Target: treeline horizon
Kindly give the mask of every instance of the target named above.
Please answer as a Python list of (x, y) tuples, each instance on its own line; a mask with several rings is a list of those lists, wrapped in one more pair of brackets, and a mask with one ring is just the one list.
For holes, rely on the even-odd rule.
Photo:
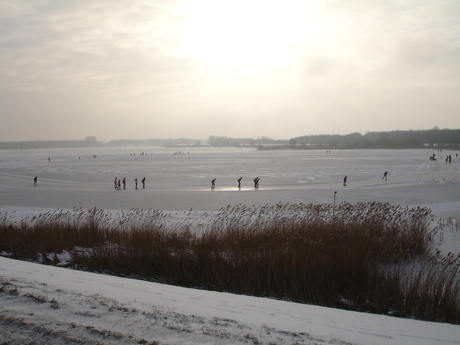
[(286, 139), (275, 139), (265, 136), (255, 138), (235, 138), (224, 136), (211, 136), (206, 140), (184, 138), (170, 139), (151, 139), (139, 140), (125, 139), (111, 140), (107, 142), (98, 141), (95, 136), (90, 136), (82, 140), (45, 140), (0, 142), (0, 149), (29, 149), (52, 148), (109, 147), (138, 146), (157, 146), (174, 147), (178, 146), (197, 147), (201, 146), (226, 147), (241, 147), (253, 146), (259, 149), (355, 149), (374, 148), (378, 149), (391, 148), (399, 149), (404, 148), (420, 148), (435, 147), (460, 148), (460, 129), (440, 129), (436, 127), (428, 130), (401, 130), (360, 133), (356, 132), (344, 135), (332, 134), (307, 135)]
[(314, 135), (309, 135), (291, 138), (290, 140), (276, 140), (266, 137), (255, 139), (237, 139), (225, 137), (210, 137), (207, 142), (212, 146), (243, 146), (251, 145), (256, 146), (260, 149), (333, 149), (354, 149), (375, 148), (379, 149), (388, 148), (414, 148), (439, 147), (460, 148), (460, 129), (442, 129), (434, 128), (429, 130), (402, 130), (374, 132), (368, 132), (363, 135), (357, 132), (344, 135), (330, 135), (326, 134)]

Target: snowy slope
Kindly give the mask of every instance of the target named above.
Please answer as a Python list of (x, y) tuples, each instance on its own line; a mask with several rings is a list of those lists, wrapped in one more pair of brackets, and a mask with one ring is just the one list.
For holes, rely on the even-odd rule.
[(18, 261), (0, 257), (0, 277), (2, 285), (0, 296), (0, 311), (1, 317), (0, 340), (12, 344), (28, 344), (31, 339), (48, 344), (72, 344), (81, 341), (86, 344), (102, 343), (107, 344), (153, 343), (160, 344), (403, 344), (411, 345), (460, 344), (460, 326), (403, 319), (379, 315), (374, 315), (246, 296), (190, 289), (84, 272)]

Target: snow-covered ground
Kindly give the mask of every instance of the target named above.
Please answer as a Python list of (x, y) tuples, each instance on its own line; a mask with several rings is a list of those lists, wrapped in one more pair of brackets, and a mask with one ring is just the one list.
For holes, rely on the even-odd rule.
[(84, 344), (134, 344), (138, 343), (179, 344), (390, 344), (426, 345), (460, 343), (460, 326), (411, 320), (332, 309), (268, 299), (189, 289), (128, 279), (119, 278), (0, 258), (0, 275), (4, 289), (0, 295), (0, 339), (15, 345), (14, 339), (25, 339), (20, 344), (29, 344), (32, 338), (39, 344), (74, 344), (80, 341)]
[[(459, 161), (455, 151), (433, 152), (429, 150), (372, 150), (324, 152), (316, 151), (258, 151), (251, 149), (190, 148), (179, 154), (177, 149), (145, 148), (99, 148), (95, 149), (11, 150), (0, 152), (0, 215), (18, 219), (50, 210), (97, 207), (106, 210), (128, 210), (132, 208), (150, 208), (163, 210), (179, 217), (205, 217), (222, 207), (239, 204), (254, 205), (284, 203), (332, 203), (334, 194), (337, 202), (377, 201), (412, 206), (429, 206), (437, 217), (458, 222), (460, 207)], [(267, 299), (190, 289), (89, 273), (13, 260), (0, 257), (0, 342), (7, 344), (98, 344), (415, 344), (460, 344), (460, 326), (359, 313)], [(452, 226), (445, 228), (440, 247), (445, 252), (460, 253), (460, 235)], [(127, 190), (117, 191), (112, 187), (115, 176), (128, 179)], [(148, 188), (135, 190), (133, 180), (146, 176)], [(256, 175), (261, 177), (260, 189), (254, 190), (251, 181)], [(238, 190), (236, 179), (243, 175), (243, 186)], [(429, 162), (428, 157), (435, 152), (440, 159)], [(452, 154), (452, 164), (445, 164), (444, 157)], [(32, 186), (33, 176), (39, 176), (37, 187)], [(388, 181), (382, 180), (383, 171), (389, 171)], [(342, 186), (342, 177), (348, 175), (347, 187)], [(212, 178), (217, 178), (215, 190), (210, 188)]]

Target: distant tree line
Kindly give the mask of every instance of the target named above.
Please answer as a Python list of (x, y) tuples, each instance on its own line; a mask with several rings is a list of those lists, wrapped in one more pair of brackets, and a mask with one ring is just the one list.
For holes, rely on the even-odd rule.
[(248, 146), (265, 145), (276, 144), (280, 145), (289, 143), (289, 140), (278, 140), (263, 136), (256, 139), (252, 138), (232, 138), (224, 136), (210, 136), (208, 139), (208, 144), (211, 146), (226, 146), (231, 147)]
[(5, 142), (0, 142), (0, 149), (30, 149), (53, 148), (69, 148), (92, 147), (97, 147), (104, 146), (103, 142), (97, 141), (96, 136), (89, 136), (82, 140), (66, 140), (34, 141), (27, 141)]
[(90, 136), (85, 138), (85, 140), (61, 140), (39, 141), (26, 141), (4, 142), (0, 142), (0, 149), (30, 149), (53, 148), (69, 148), (92, 147), (98, 147), (105, 146), (118, 147), (141, 146), (201, 146), (201, 141), (194, 139), (187, 139), (183, 138), (175, 139), (157, 139), (135, 140), (128, 139), (112, 140), (106, 143), (98, 141), (95, 136)]
[(456, 147), (460, 147), (460, 129), (441, 129), (435, 128), (428, 130), (391, 131), (387, 132), (368, 132), (363, 135), (357, 132), (344, 135), (312, 135), (296, 137), (289, 140), (277, 140), (265, 137), (255, 139), (251, 138), (235, 138), (211, 136), (208, 140), (208, 144), (212, 146), (256, 146), (260, 149), (314, 149), (319, 148), (336, 149), (345, 148), (350, 149), (355, 148), (359, 149), (366, 148), (419, 148), (429, 146)]
[(460, 129), (442, 129), (435, 128), (428, 130), (416, 130), (400, 131), (378, 132), (368, 132), (362, 136), (360, 133), (353, 133), (345, 135), (314, 135), (297, 137), (290, 140), (290, 146), (310, 146), (325, 148), (396, 148), (419, 148), (429, 146), (456, 147), (460, 147)]
[[(279, 140), (264, 136), (256, 138), (234, 138), (223, 136), (210, 136), (207, 141), (207, 145), (218, 147), (244, 147), (253, 146), (259, 149), (338, 149), (389, 148), (398, 149), (402, 148), (447, 147), (460, 149), (460, 129), (440, 129), (436, 127), (429, 130), (417, 130), (378, 132), (368, 132), (363, 135), (357, 132), (344, 135), (309, 135), (292, 138), (288, 140)], [(135, 140), (124, 139), (118, 140), (112, 140), (107, 143), (99, 142), (94, 135), (81, 140), (26, 141), (8, 142), (0, 142), (0, 149), (27, 149), (50, 148), (69, 148), (111, 146), (165, 146), (169, 147), (180, 146), (202, 146), (201, 140), (184, 138), (172, 139), (157, 139)]]
[(173, 139), (157, 139), (135, 140), (130, 140), (126, 139), (118, 140), (112, 140), (107, 143), (108, 146), (201, 146), (201, 140), (183, 138)]

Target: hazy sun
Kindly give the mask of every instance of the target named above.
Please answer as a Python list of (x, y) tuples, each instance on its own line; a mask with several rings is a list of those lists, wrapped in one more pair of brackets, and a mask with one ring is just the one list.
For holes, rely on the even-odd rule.
[(288, 63), (291, 55), (298, 50), (299, 46), (315, 36), (315, 22), (311, 15), (312, 5), (305, 1), (236, 0), (230, 1), (200, 0), (191, 2), (188, 8), (188, 17), (184, 24), (184, 47), (186, 54), (204, 64), (221, 67), (234, 67), (252, 69), (262, 69), (273, 68)]

